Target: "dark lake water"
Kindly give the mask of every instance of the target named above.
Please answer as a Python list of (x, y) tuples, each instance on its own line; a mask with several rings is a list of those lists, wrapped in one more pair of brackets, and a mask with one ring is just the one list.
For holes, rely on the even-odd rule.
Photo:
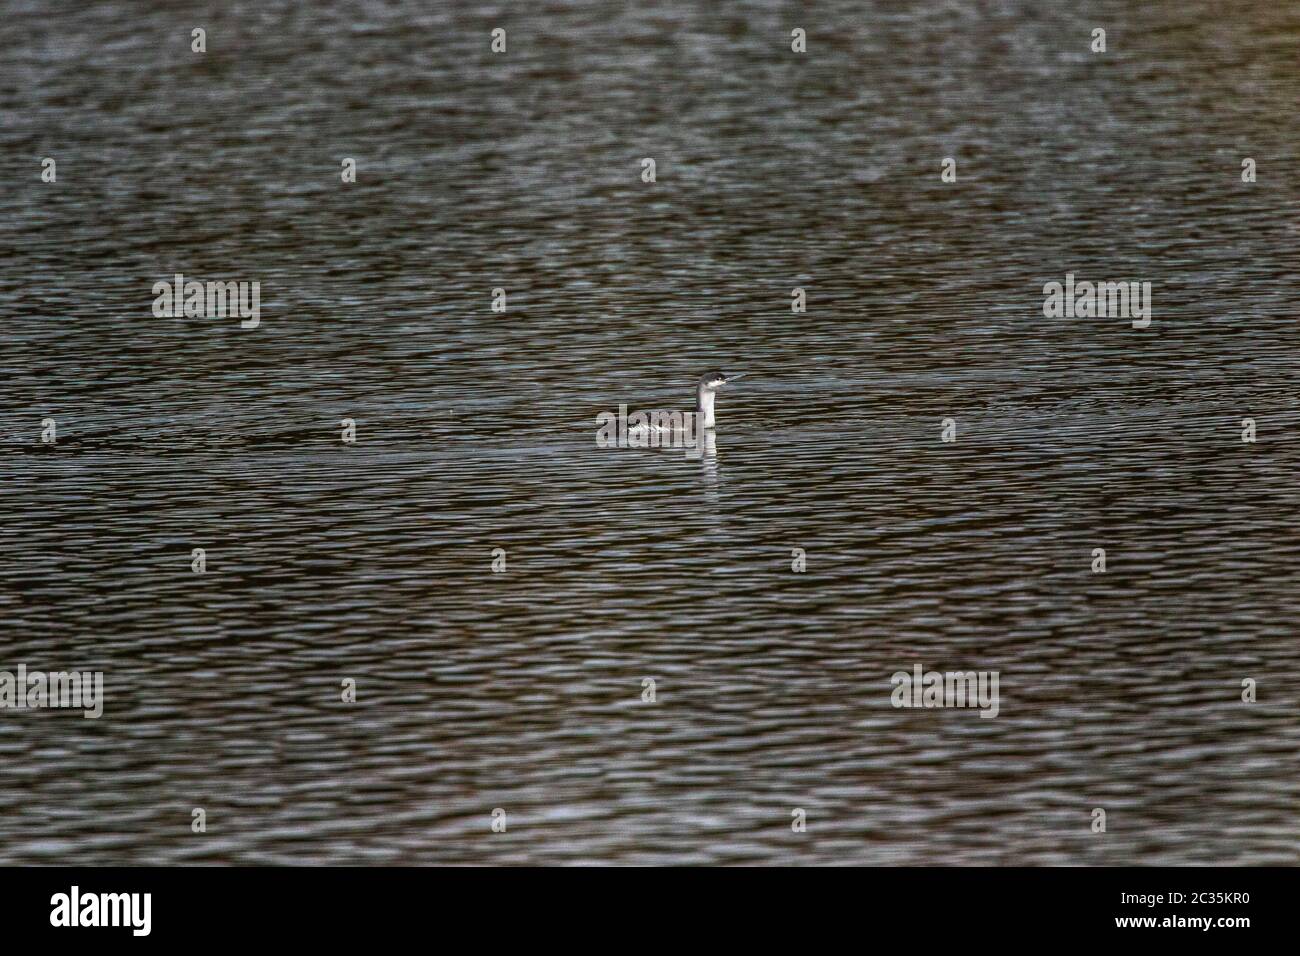
[[(1297, 328), (1299, 12), (1283, 4), (1141, 3), (361, 3), (17, 3), (0, 16), (0, 653), (0, 668), (102, 670), (105, 715), (0, 711), (0, 863), (646, 863), (1097, 864), (1300, 863), (1300, 376)], [(691, 403), (696, 379), (710, 367), (747, 375), (722, 391), (714, 454), (596, 447), (596, 415), (605, 410)], [(173, 276), (261, 283), (261, 323), (153, 316), (153, 284)], [(999, 672), (1000, 711), (894, 708), (890, 675), (914, 667)], [(1044, 317), (1044, 283), (1079, 279), (1151, 282), (1152, 320)], [(1107, 52), (1090, 53), (1092, 28), (1107, 29)], [(192, 28), (206, 29), (206, 54), (190, 52)]]

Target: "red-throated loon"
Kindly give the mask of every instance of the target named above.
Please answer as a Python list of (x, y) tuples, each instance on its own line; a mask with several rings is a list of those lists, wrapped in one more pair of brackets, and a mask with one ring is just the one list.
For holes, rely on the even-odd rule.
[(720, 371), (710, 371), (700, 378), (697, 387), (697, 403), (693, 412), (658, 410), (637, 413), (645, 416), (644, 423), (629, 424), (628, 435), (662, 434), (683, 430), (686, 415), (694, 414), (694, 428), (700, 430), (716, 428), (715, 401), (717, 391), (728, 382), (739, 378), (743, 373), (729, 376)]

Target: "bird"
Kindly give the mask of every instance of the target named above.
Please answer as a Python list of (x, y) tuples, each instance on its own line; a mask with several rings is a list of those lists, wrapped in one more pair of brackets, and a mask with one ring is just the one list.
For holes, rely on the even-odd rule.
[[(744, 373), (729, 375), (717, 370), (707, 372), (699, 379), (696, 389), (697, 400), (695, 408), (691, 413), (678, 410), (657, 410), (636, 412), (628, 417), (627, 435), (629, 439), (644, 439), (648, 437), (670, 435), (676, 432), (689, 432), (694, 429), (711, 431), (716, 429), (715, 401), (718, 390), (728, 383), (741, 377)], [(688, 416), (695, 416), (689, 423)]]

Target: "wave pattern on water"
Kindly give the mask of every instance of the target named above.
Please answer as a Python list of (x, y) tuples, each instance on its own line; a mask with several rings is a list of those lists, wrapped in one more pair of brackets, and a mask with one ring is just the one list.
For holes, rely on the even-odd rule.
[[(759, 2), (717, 12), (682, 2), (476, 5), (229, 3), (214, 11), (112, 0), (62, 12), (18, 1), (0, 22), (0, 299), (5, 316), (0, 454), (0, 667), (103, 669), (109, 694), (103, 719), (8, 711), (0, 721), (0, 863), (664, 863), (1151, 864), (1300, 862), (1298, 385), (1295, 323), (1297, 10), (1257, 2), (1223, 13), (1205, 0), (1101, 5), (937, 2), (902, 11), (875, 4)], [(595, 447), (599, 411), (689, 404), (697, 375), (712, 366), (748, 374), (721, 394), (716, 457)], [(153, 318), (151, 285), (174, 275), (262, 282), (262, 327), (244, 332), (235, 320)], [(1000, 671), (1001, 713), (892, 708), (889, 675), (913, 666)], [(1153, 282), (1154, 322), (1043, 318), (1042, 286), (1065, 277)], [(1087, 53), (1093, 20), (1109, 28), (1105, 58)], [(41, 156), (57, 157), (58, 184), (39, 183)], [(37, 443), (43, 417), (58, 420), (58, 445)], [(490, 54), (488, 33), (506, 26), (509, 54)], [(792, 27), (808, 29), (809, 54), (790, 53)], [(1258, 159), (1259, 182), (1239, 182), (1242, 156)], [(338, 181), (342, 157), (358, 158), (357, 184)], [(208, 54), (188, 50), (193, 26), (208, 29)], [(958, 159), (958, 184), (938, 180), (943, 156)], [(656, 157), (659, 182), (640, 183), (641, 157)], [(192, 547), (208, 549), (207, 574), (188, 570)], [(508, 313), (488, 310), (493, 287), (509, 291)], [(809, 312), (790, 313), (793, 287), (807, 288)], [(508, 832), (489, 833), (493, 807), (508, 810)], [(1090, 833), (1092, 808), (1108, 810), (1108, 833)], [(208, 833), (190, 833), (192, 808), (207, 809)], [(1107, 574), (1090, 572), (1092, 548), (1108, 550)], [(958, 442), (938, 441), (944, 417), (958, 420)], [(1257, 703), (1239, 701), (1244, 677), (1260, 682)], [(339, 421), (351, 417), (360, 441), (342, 446)], [(1257, 419), (1259, 443), (1240, 442), (1244, 417)], [(790, 832), (792, 808), (808, 811), (808, 833)], [(792, 548), (807, 550), (808, 572), (791, 572)], [(640, 702), (644, 677), (657, 680), (657, 703)]]

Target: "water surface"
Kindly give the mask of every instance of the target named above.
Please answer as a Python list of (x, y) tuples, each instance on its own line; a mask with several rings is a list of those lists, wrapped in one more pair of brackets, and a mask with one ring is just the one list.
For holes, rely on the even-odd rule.
[[(100, 721), (52, 711), (0, 714), (0, 863), (534, 863), (1247, 864), (1300, 862), (1300, 681), (1296, 319), (1298, 14), (1280, 4), (1142, 3), (777, 3), (414, 3), (46, 4), (19, 0), (0, 19), (0, 300), (4, 314), (0, 433), (0, 668), (103, 670), (108, 698)], [(716, 455), (597, 448), (595, 415), (610, 408), (689, 405), (697, 376), (712, 366), (748, 374), (721, 395)], [(174, 275), (262, 283), (261, 324), (153, 317), (152, 283)], [(1000, 672), (1001, 712), (894, 709), (889, 676), (914, 666)], [(1042, 286), (1065, 277), (1152, 282), (1154, 322), (1043, 318)], [(1092, 27), (1108, 29), (1106, 55), (1088, 52)], [(58, 183), (39, 182), (44, 156), (57, 158)], [(57, 445), (39, 444), (43, 418), (57, 420)], [(792, 28), (808, 30), (808, 54), (790, 52)], [(193, 27), (207, 29), (207, 54), (190, 53)], [(1257, 159), (1258, 182), (1240, 182), (1242, 157)], [(343, 157), (357, 159), (357, 183), (339, 181)], [(656, 158), (657, 183), (641, 183), (641, 158)], [(507, 54), (488, 50), (496, 26), (507, 29)], [(341, 419), (357, 421), (357, 444), (340, 442)], [(793, 288), (806, 289), (808, 313), (791, 313)], [(957, 442), (940, 442), (942, 419), (957, 420)], [(1258, 701), (1240, 701), (1242, 679), (1258, 681)]]

